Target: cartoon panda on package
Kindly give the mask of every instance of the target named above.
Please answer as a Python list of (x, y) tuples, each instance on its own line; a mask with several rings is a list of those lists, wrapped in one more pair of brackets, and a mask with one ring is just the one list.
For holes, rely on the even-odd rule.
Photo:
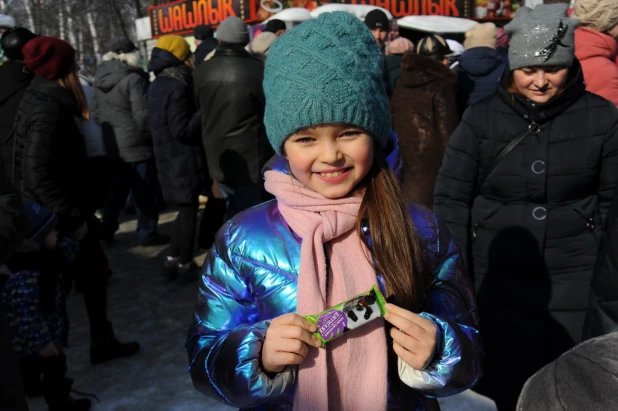
[(377, 318), (384, 316), (386, 312), (385, 306), (386, 302), (378, 288), (374, 285), (369, 291), (358, 295), (346, 301), (328, 309), (316, 315), (308, 315), (304, 317), (315, 325), (317, 329), (314, 335), (322, 342), (322, 346), (349, 331), (357, 328)]

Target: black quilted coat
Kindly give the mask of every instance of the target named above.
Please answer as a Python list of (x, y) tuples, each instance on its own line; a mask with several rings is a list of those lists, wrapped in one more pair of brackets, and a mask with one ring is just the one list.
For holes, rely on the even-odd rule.
[(157, 77), (150, 86), (148, 97), (148, 119), (154, 145), (154, 150), (158, 173), (164, 199), (175, 204), (192, 204), (204, 187), (208, 175), (204, 151), (201, 138), (201, 113), (197, 109), (193, 91), (192, 71), (168, 51), (154, 48), (148, 70), (154, 71)]
[(589, 309), (584, 328), (584, 339), (592, 338), (618, 331), (618, 196), (616, 191), (607, 216), (605, 228), (601, 242), (591, 285)]
[(10, 181), (14, 181), (14, 171), (13, 167), (14, 155), (14, 135), (11, 134), (14, 126), (16, 116), (23, 96), (33, 77), (32, 74), (26, 72), (23, 62), (17, 61), (8, 61), (0, 65), (0, 160), (6, 177)]
[(56, 83), (40, 77), (35, 77), (22, 99), (16, 127), (16, 137), (17, 141), (16, 160), (17, 181), (21, 180), (21, 190), (25, 198), (45, 206), (60, 216), (59, 230), (70, 232), (78, 228), (82, 225), (90, 207), (85, 163), (86, 153), (84, 142), (75, 122), (75, 117), (80, 114), (77, 102), (73, 94)]
[[(579, 62), (574, 63), (564, 92), (544, 104), (535, 103), (521, 96), (508, 93), (503, 83), (496, 94), (470, 107), (450, 140), (436, 184), (434, 209), (448, 227), (462, 251), (467, 253), (469, 270), (474, 277), (481, 320), (481, 333), (486, 346), (484, 376), (478, 389), (496, 400), (500, 409), (512, 409), (525, 380), (540, 368), (580, 341), (588, 302), (588, 292), (606, 214), (612, 198), (618, 175), (618, 111), (615, 106), (602, 98), (586, 92)], [(545, 126), (538, 135), (530, 135), (497, 164), (490, 176), (479, 187), (479, 179), (493, 158), (513, 139), (529, 126), (532, 121)]]

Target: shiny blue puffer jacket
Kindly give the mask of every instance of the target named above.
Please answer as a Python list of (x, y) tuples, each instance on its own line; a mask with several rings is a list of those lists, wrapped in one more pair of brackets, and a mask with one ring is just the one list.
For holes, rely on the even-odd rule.
[[(189, 367), (194, 386), (204, 394), (241, 409), (271, 410), (292, 408), (298, 366), (291, 366), (272, 378), (262, 371), (259, 359), (263, 342), (271, 319), (296, 310), (297, 294), (297, 281), (300, 265), (301, 240), (289, 227), (279, 212), (276, 199), (245, 211), (226, 223), (217, 235), (214, 245), (206, 257), (196, 306), (186, 345), (189, 358)], [(459, 258), (459, 252), (447, 230), (430, 211), (412, 204), (410, 211), (413, 223), (418, 234), (433, 278), (426, 295), (425, 312), (420, 314), (435, 323), (439, 332), (435, 356), (431, 364), (420, 373), (414, 387), (405, 389), (401, 397), (405, 398), (405, 410), (424, 410), (439, 409), (435, 398), (455, 394), (473, 386), (480, 377), (482, 354), (474, 293)], [(389, 409), (403, 409), (398, 402), (390, 394)], [(278, 171), (288, 172), (284, 161), (272, 167)], [(378, 283), (384, 283), (379, 274)]]

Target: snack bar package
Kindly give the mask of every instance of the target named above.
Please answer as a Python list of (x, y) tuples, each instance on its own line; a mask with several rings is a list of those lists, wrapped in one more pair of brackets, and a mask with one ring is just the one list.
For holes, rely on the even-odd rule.
[(322, 342), (322, 346), (349, 331), (357, 328), (377, 318), (384, 316), (386, 312), (385, 306), (386, 302), (378, 288), (374, 285), (369, 291), (358, 295), (346, 301), (328, 309), (316, 315), (309, 315), (303, 316), (317, 327), (317, 331), (313, 334)]

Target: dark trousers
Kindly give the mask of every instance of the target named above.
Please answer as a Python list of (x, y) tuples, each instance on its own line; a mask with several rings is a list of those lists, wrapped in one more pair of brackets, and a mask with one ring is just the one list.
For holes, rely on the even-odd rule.
[(222, 199), (216, 198), (211, 194), (210, 194), (204, 210), (201, 217), (198, 235), (198, 244), (201, 249), (209, 249), (214, 241), (216, 233), (223, 224), (226, 211), (226, 201)]
[(3, 303), (0, 300), (0, 410), (7, 410), (24, 411), (28, 409), (24, 394), (24, 389), (22, 385), (22, 377), (18, 363), (17, 357), (13, 349), (9, 325), (7, 320)]
[(244, 185), (227, 185), (219, 182), (218, 184), (220, 191), (226, 202), (227, 209), (226, 211), (225, 220), (228, 220), (237, 214), (247, 209), (266, 201), (272, 197), (269, 193), (265, 191), (262, 181), (256, 184)]
[(38, 356), (27, 356), (20, 359), (20, 365), (21, 371), (25, 385), (33, 384), (41, 380), (42, 373), (43, 395), (45, 400), (50, 407), (66, 403), (66, 398), (68, 397), (72, 384), (72, 380), (66, 378), (67, 368), (66, 356), (62, 353), (57, 356), (44, 357)]
[(100, 243), (101, 235), (101, 226), (94, 216), (87, 220), (89, 232), (80, 243), (80, 250), (67, 273), (66, 285), (70, 288), (73, 278), (77, 288), (82, 291), (90, 326), (91, 341), (106, 340), (113, 337), (111, 325), (107, 318), (108, 280), (111, 274), (105, 253)]
[(196, 198), (194, 203), (189, 205), (178, 205), (178, 214), (174, 223), (173, 231), (170, 243), (170, 257), (179, 257), (180, 264), (185, 264), (193, 260), (194, 254), (195, 238), (196, 234), (198, 209), (199, 204)]
[(158, 221), (158, 206), (157, 202), (158, 184), (154, 159), (134, 163), (128, 163), (121, 161), (116, 161), (113, 165), (112, 175), (108, 197), (104, 207), (103, 228), (106, 235), (110, 236), (118, 230), (118, 218), (125, 205), (130, 189), (134, 197), (138, 222), (137, 230), (139, 239), (144, 239), (156, 233)]
[(86, 163), (89, 183), (89, 203), (95, 211), (96, 210), (100, 209), (104, 204), (108, 195), (110, 182), (112, 175), (111, 163), (107, 156), (100, 156), (98, 157), (89, 157)]

